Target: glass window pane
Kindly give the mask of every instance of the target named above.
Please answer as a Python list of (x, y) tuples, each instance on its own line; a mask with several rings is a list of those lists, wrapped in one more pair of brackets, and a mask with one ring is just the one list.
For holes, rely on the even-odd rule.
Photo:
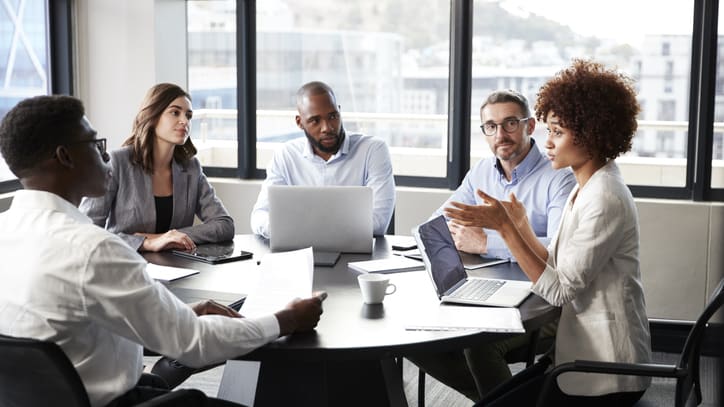
[[(7, 112), (20, 101), (25, 98), (49, 93), (48, 70), (48, 53), (46, 17), (47, 13), (45, 1), (25, 1), (23, 2), (5, 2), (4, 7), (0, 7), (0, 120), (4, 117)], [(0, 182), (14, 179), (15, 178), (0, 155)]]
[[(639, 127), (631, 152), (617, 160), (628, 184), (662, 186), (684, 186), (686, 178), (686, 159), (693, 8), (693, 1), (668, 1), (665, 8), (655, 0), (590, 2), (519, 0), (497, 1), (475, 0), (474, 13), (471, 163), (492, 154), (479, 128), (479, 107), (489, 92), (501, 88), (513, 88), (525, 94), (533, 110), (537, 92), (542, 84), (559, 70), (568, 66), (572, 58), (592, 58), (618, 69), (635, 79), (642, 111), (639, 117)], [(544, 126), (538, 125), (534, 134), (538, 147), (543, 148), (546, 134)], [(650, 13), (656, 9), (655, 17)]]
[(187, 1), (188, 23), (187, 32), (188, 86), (192, 99), (194, 111), (194, 117), (192, 121), (191, 136), (199, 151), (198, 156), (204, 166), (237, 168), (237, 89), (236, 50), (236, 2), (233, 0), (201, 1)]
[[(715, 87), (715, 102), (713, 144), (712, 171), (711, 188), (724, 188), (724, 54), (724, 36), (718, 35), (718, 44)], [(724, 11), (720, 7), (718, 27), (719, 32), (724, 32)]]
[(360, 132), (383, 138), (390, 148), (395, 174), (404, 175), (442, 177), (446, 176), (447, 106), (450, 2), (441, 0), (396, 0), (371, 2), (352, 0), (257, 1), (257, 162), (259, 168), (265, 168), (276, 147), (286, 140), (305, 136), (295, 123), (295, 94), (300, 85), (318, 79), (333, 87), (341, 108), (343, 123), (347, 132)]

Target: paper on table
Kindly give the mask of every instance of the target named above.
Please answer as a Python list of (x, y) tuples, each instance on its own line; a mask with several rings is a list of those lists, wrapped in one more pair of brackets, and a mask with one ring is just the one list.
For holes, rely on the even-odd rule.
[(175, 267), (158, 265), (152, 263), (148, 263), (146, 269), (149, 276), (158, 281), (166, 283), (182, 278), (199, 273), (199, 270)]
[(296, 298), (306, 298), (311, 297), (314, 267), (313, 252), (311, 246), (309, 248), (286, 252), (270, 253), (264, 256), (260, 264), (261, 268), (258, 281), (251, 289), (241, 309), (241, 314), (247, 317), (252, 317), (268, 315), (283, 309), (289, 302)]
[(431, 307), (411, 314), (405, 322), (405, 330), (414, 330), (445, 331), (470, 330), (475, 330), (491, 332), (514, 332), (525, 333), (518, 308), (440, 305), (435, 307)]
[(408, 271), (423, 270), (425, 269), (424, 263), (420, 261), (401, 256), (393, 256), (388, 258), (372, 260), (352, 262), (348, 262), (348, 267), (354, 270), (364, 273), (391, 273)]

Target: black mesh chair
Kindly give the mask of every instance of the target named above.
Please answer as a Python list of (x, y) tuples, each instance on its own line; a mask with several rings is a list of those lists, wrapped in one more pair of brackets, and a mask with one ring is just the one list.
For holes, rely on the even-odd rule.
[(677, 407), (683, 407), (694, 393), (696, 406), (700, 404), (702, 400), (699, 372), (701, 348), (710, 318), (724, 305), (724, 279), (722, 279), (712, 294), (710, 300), (692, 328), (687, 338), (679, 360), (676, 365), (651, 364), (636, 364), (609, 362), (578, 360), (556, 366), (547, 377), (538, 400), (537, 406), (541, 407), (546, 405), (546, 399), (554, 380), (561, 374), (568, 372), (582, 372), (642, 376), (676, 378), (675, 405)]
[[(0, 402), (0, 406), (7, 407), (47, 406), (60, 405), (71, 407), (90, 407), (88, 396), (80, 378), (73, 365), (59, 346), (51, 342), (0, 335)], [(185, 389), (171, 392), (142, 403), (137, 407), (166, 406), (203, 406), (207, 397), (200, 390)]]

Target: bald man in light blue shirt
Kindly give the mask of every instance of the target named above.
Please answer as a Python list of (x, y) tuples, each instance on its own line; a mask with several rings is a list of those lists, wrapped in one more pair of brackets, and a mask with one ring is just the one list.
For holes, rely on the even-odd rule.
[(373, 235), (384, 235), (389, 225), (395, 204), (395, 187), (389, 151), (384, 141), (375, 137), (359, 134), (346, 134), (343, 127), (340, 113), (332, 88), (321, 82), (310, 82), (301, 87), (297, 93), (297, 102), (298, 114), (295, 119), (298, 127), (304, 131), (306, 137), (292, 140), (284, 144), (280, 150), (276, 151), (267, 169), (267, 178), (263, 183), (256, 203), (252, 211), (250, 220), (253, 233), (269, 238), (269, 212), (268, 189), (269, 185), (294, 185), (317, 186), (333, 185), (350, 186), (370, 186), (373, 192)]

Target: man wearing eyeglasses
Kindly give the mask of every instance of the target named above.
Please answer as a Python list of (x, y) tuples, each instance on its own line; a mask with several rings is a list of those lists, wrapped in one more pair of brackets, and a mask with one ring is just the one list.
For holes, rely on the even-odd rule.
[[(471, 168), (458, 188), (448, 200), (434, 213), (433, 217), (443, 214), (443, 209), (452, 201), (478, 205), (483, 203), (476, 191), (481, 190), (497, 199), (508, 200), (511, 192), (524, 204), (530, 222), (538, 238), (546, 247), (558, 228), (563, 207), (575, 183), (575, 179), (570, 169), (554, 170), (546, 157), (542, 154), (531, 135), (535, 128), (536, 123), (530, 112), (526, 98), (518, 92), (511, 90), (498, 90), (489, 95), (480, 108), (482, 135), (489, 144), (493, 156), (482, 159)], [(524, 354), (531, 337), (527, 334), (501, 341), (452, 352), (417, 355), (409, 358), (429, 374), (474, 401), (478, 401), (488, 392), (512, 376), (506, 362), (515, 352)], [(463, 227), (448, 223), (458, 250), (466, 252), (504, 258), (512, 258), (511, 254), (499, 234), (495, 231), (469, 227)], [(549, 324), (541, 329), (541, 338), (549, 338), (555, 335), (556, 324)]]
[[(147, 262), (118, 236), (96, 226), (78, 208), (82, 198), (104, 195), (110, 179), (111, 169), (104, 139), (100, 139), (84, 115), (84, 108), (80, 100), (66, 96), (40, 96), (22, 101), (7, 113), (0, 125), (0, 152), (24, 188), (16, 192), (9, 210), (0, 214), (0, 282), (0, 334), (56, 342), (75, 367), (88, 395), (91, 406), (128, 406), (167, 393), (163, 381), (149, 381), (142, 375), (144, 347), (194, 367), (207, 366), (241, 355), (291, 332), (312, 330), (319, 320), (325, 292), (307, 299), (293, 301), (285, 309), (264, 317), (242, 318), (233, 310), (210, 300), (187, 306), (145, 272)], [(229, 406), (237, 404), (209, 398), (205, 406)]]
[[(456, 191), (432, 216), (443, 215), (443, 210), (452, 201), (478, 205), (482, 202), (476, 191), (481, 190), (497, 199), (508, 200), (512, 192), (526, 207), (529, 220), (537, 236), (546, 247), (558, 227), (563, 206), (576, 181), (570, 169), (554, 170), (531, 136), (536, 126), (535, 118), (531, 117), (527, 99), (521, 94), (512, 90), (500, 90), (491, 93), (481, 106), (480, 111), (482, 135), (490, 146), (493, 156), (481, 159), (469, 171)], [(497, 232), (478, 228), (468, 228), (450, 224), (451, 232), (459, 250), (472, 253), (504, 258), (512, 258), (510, 252)]]

